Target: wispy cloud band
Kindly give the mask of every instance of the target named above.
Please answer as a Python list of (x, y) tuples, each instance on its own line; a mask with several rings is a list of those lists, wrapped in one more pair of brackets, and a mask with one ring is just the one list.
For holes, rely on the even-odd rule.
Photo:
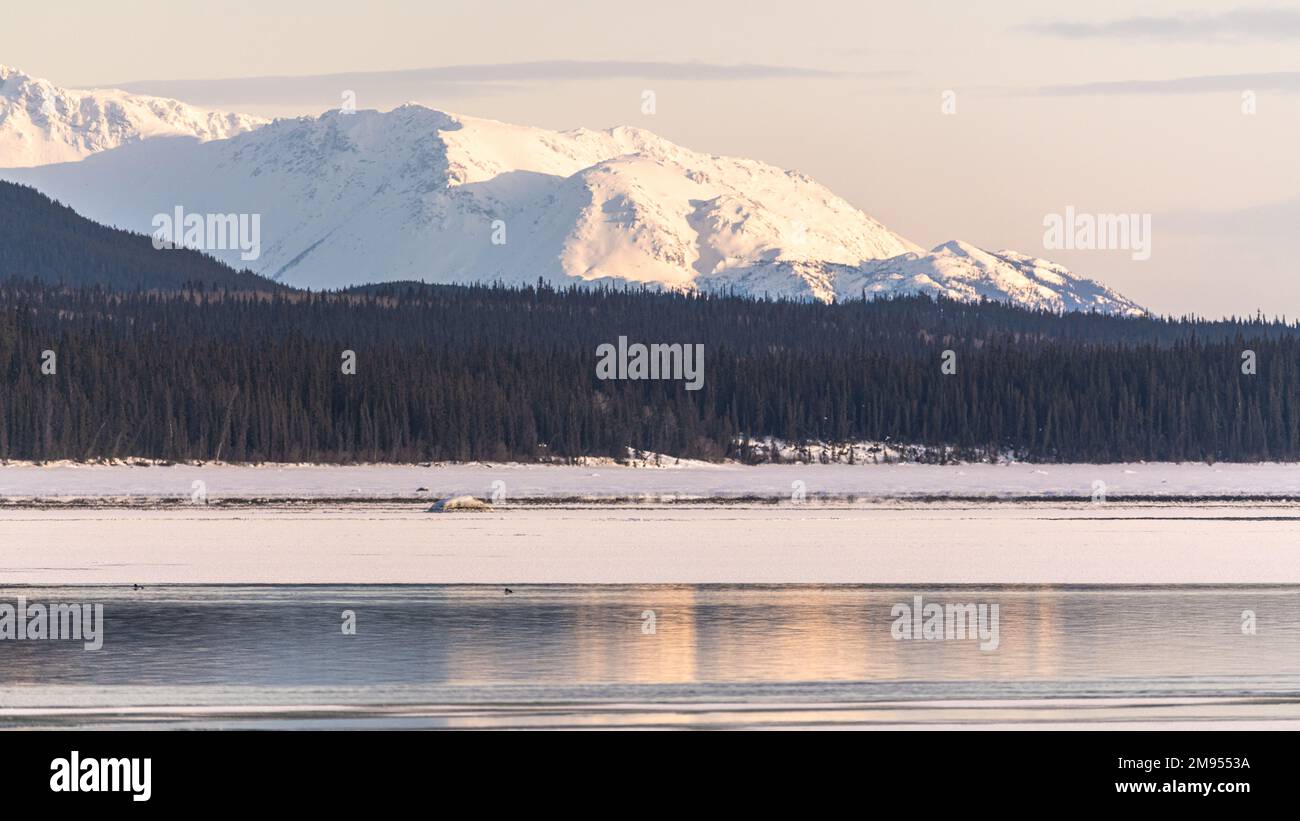
[(1098, 23), (1056, 21), (1026, 25), (1024, 29), (1043, 35), (1074, 39), (1094, 39), (1107, 38), (1126, 39), (1139, 38), (1181, 41), (1234, 40), (1278, 40), (1300, 38), (1300, 10), (1279, 8), (1240, 8), (1213, 15), (1177, 16), (1139, 16)]
[(1274, 72), (1225, 75), (1207, 75), (1159, 80), (1131, 80), (1048, 86), (1039, 88), (1039, 93), (1049, 96), (1106, 95), (1156, 95), (1213, 93), (1222, 92), (1239, 93), (1245, 90), (1282, 92), (1287, 94), (1300, 93), (1300, 72)]
[(639, 79), (658, 81), (732, 82), (737, 81), (853, 77), (861, 78), (899, 76), (908, 72), (896, 71), (857, 72), (828, 69), (747, 63), (726, 65), (688, 62), (593, 61), (555, 60), (527, 62), (447, 66), (395, 71), (359, 72), (302, 76), (271, 76), (219, 79), (139, 81), (115, 85), (131, 92), (173, 97), (201, 104), (216, 104), (237, 100), (249, 103), (272, 104), (317, 99), (336, 100), (340, 89), (365, 89), (372, 95), (383, 94), (386, 98), (411, 99), (429, 95), (456, 96), (517, 88), (531, 83)]

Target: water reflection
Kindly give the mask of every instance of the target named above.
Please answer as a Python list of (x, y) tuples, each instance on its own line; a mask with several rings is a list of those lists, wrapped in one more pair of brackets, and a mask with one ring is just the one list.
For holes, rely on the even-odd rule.
[[(801, 704), (825, 710), (841, 704), (1018, 700), (1079, 698), (1166, 699), (1282, 696), (1287, 707), (1272, 709), (1252, 702), (1250, 716), (1288, 715), (1300, 690), (1300, 587), (1119, 589), (1007, 588), (914, 589), (847, 586), (680, 586), (552, 586), (515, 588), (513, 596), (485, 587), (174, 587), (139, 591), (101, 588), (0, 589), (0, 603), (15, 603), (19, 594), (40, 602), (103, 602), (105, 615), (104, 649), (86, 653), (77, 642), (0, 641), (0, 712), (156, 704), (250, 706), (366, 705), (372, 711), (409, 705), (607, 703), (668, 704), (708, 701), (737, 705)], [(979, 640), (899, 641), (891, 634), (892, 608), (917, 596), (938, 604), (981, 603), (999, 606), (999, 645), (994, 652), (981, 651)], [(342, 611), (355, 611), (357, 635), (343, 635)], [(1256, 613), (1257, 632), (1243, 634), (1242, 613)]]

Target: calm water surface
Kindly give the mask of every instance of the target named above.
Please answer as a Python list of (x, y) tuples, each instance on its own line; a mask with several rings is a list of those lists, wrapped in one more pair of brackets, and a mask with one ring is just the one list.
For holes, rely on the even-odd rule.
[[(86, 602), (104, 605), (104, 647), (91, 652), (74, 642), (0, 640), (0, 726), (372, 727), (518, 727), (563, 726), (687, 727), (1183, 725), (1300, 727), (1300, 587), (1109, 588), (778, 586), (521, 586), (516, 588), (450, 586), (318, 587), (0, 588), (0, 604)], [(918, 595), (924, 603), (998, 605), (997, 648), (984, 651), (979, 639), (907, 640), (895, 639), (896, 604), (913, 605)], [(344, 610), (355, 614), (356, 635), (344, 635)]]

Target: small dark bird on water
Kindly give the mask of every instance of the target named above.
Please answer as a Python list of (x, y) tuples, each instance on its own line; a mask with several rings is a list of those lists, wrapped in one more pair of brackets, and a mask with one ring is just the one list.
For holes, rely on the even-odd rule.
[(504, 590), (504, 595), (509, 595), (513, 594), (513, 592), (510, 588), (506, 587)]

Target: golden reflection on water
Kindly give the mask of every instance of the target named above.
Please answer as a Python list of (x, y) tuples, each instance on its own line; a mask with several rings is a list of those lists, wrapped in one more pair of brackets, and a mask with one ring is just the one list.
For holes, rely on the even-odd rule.
[[(506, 605), (496, 610), (495, 640), (450, 644), (446, 661), (446, 681), (457, 684), (517, 679), (523, 666), (534, 681), (654, 683), (731, 682), (1000, 681), (1176, 676), (1300, 675), (1300, 591), (1284, 588), (1265, 590), (1076, 590), (1047, 588), (922, 590), (839, 587), (716, 587), (683, 585), (624, 588), (573, 587), (562, 593), (541, 589), (532, 592), (541, 611), (562, 601), (574, 615), (569, 619), (532, 620), (512, 617)], [(925, 603), (998, 605), (998, 648), (982, 651), (979, 639), (896, 640), (891, 633), (891, 608), (919, 595)], [(1256, 608), (1269, 629), (1247, 636), (1240, 631), (1240, 613), (1246, 608)], [(654, 611), (655, 632), (643, 631), (642, 612)], [(523, 599), (510, 602), (509, 607), (527, 607)]]

